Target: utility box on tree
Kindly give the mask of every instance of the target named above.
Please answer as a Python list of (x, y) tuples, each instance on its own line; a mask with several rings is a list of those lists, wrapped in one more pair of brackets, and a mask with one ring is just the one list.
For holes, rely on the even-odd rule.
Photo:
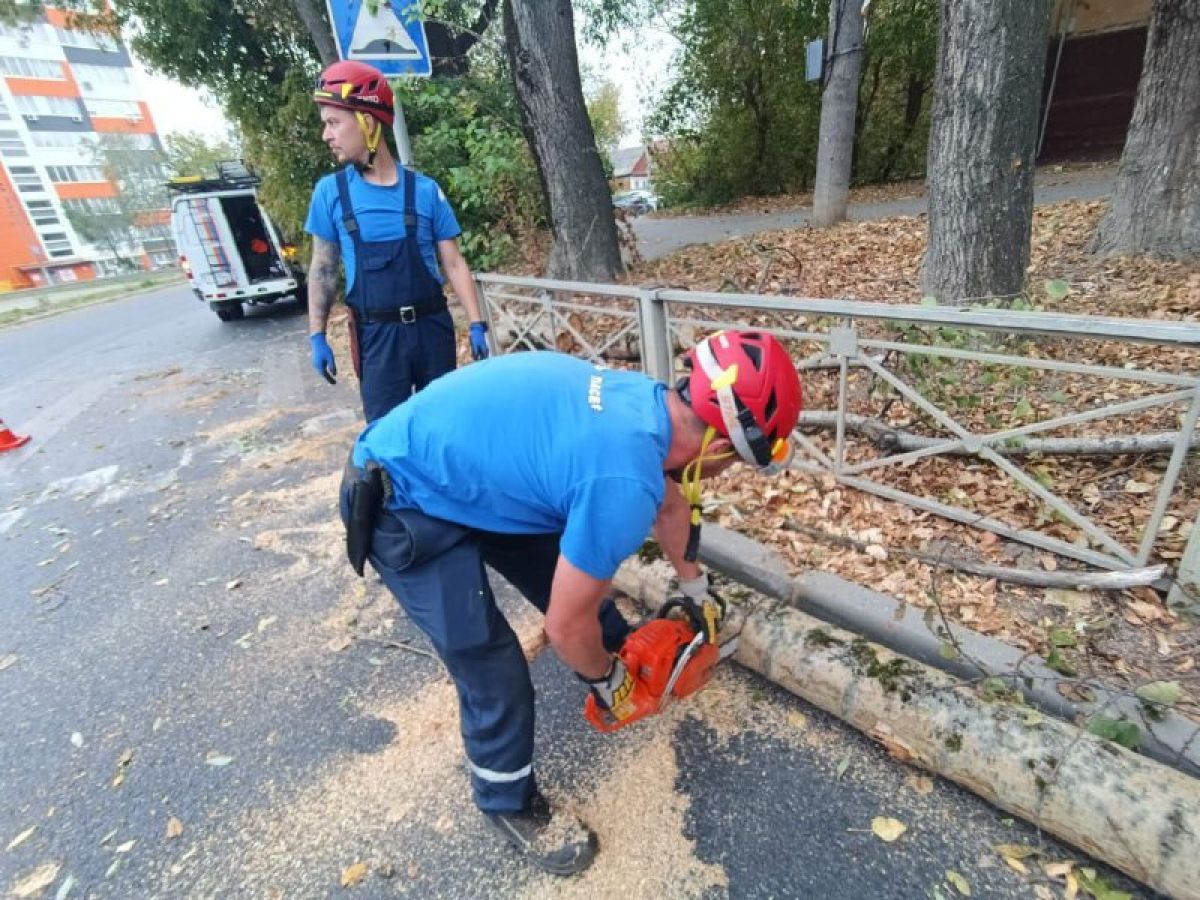
[(189, 176), (172, 179), (166, 186), (171, 193), (171, 224), (181, 264), (198, 299), (208, 304), (224, 322), (243, 318), (246, 304), (269, 304), (284, 298), (304, 299), (304, 279), (291, 244), (282, 243), (266, 211), (258, 204), (256, 189), (261, 180), (240, 161), (218, 162), (216, 177)]

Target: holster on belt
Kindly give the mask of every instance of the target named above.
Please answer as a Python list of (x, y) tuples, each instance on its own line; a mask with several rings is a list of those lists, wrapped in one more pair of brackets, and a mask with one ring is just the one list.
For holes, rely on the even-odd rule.
[(352, 364), (355, 375), (361, 381), (362, 376), (361, 357), (359, 339), (359, 334), (355, 315), (353, 307), (347, 306), (347, 325), (348, 329)]
[(376, 462), (368, 462), (360, 477), (353, 481), (350, 488), (349, 516), (347, 526), (347, 554), (352, 567), (359, 576), (363, 576), (365, 563), (370, 553), (373, 537), (385, 497), (384, 472)]

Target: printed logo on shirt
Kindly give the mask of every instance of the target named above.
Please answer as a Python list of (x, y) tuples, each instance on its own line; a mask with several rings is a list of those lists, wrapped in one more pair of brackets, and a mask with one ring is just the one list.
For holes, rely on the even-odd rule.
[(603, 378), (603, 368), (597, 365), (597, 374), (592, 375), (589, 380), (588, 393), (588, 405), (595, 412), (603, 412), (602, 400)]

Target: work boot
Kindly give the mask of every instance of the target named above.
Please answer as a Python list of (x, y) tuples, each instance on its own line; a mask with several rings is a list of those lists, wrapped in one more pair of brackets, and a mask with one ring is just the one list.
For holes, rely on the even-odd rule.
[(549, 873), (564, 876), (579, 873), (586, 869), (593, 861), (598, 845), (596, 835), (572, 814), (564, 810), (554, 812), (545, 798), (538, 792), (527, 808), (519, 812), (484, 812), (485, 818), (506, 840), (520, 851), (531, 863)]

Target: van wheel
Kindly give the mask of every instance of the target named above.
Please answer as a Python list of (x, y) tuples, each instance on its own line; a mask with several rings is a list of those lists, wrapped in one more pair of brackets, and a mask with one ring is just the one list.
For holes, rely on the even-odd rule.
[(222, 304), (215, 307), (216, 314), (221, 321), (228, 322), (240, 320), (244, 318), (244, 307), (240, 302)]

